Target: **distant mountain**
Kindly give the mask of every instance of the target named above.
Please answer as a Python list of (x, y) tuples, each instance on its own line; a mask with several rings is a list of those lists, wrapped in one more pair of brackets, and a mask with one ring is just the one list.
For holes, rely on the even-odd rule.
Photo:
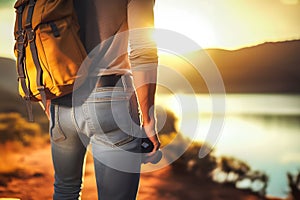
[(260, 93), (264, 92), (269, 93), (300, 93), (300, 40), (291, 41), (272, 43), (265, 43), (257, 46), (245, 48), (233, 51), (229, 51), (218, 49), (210, 49), (206, 50), (218, 67), (222, 75), (226, 88), (227, 92), (256, 92)]
[(18, 87), (16, 68), (16, 61), (9, 58), (6, 58), (0, 57), (0, 88), (3, 90), (5, 90), (10, 93), (17, 94), (17, 85)]
[[(222, 76), (225, 86), (226, 92), (231, 93), (300, 93), (300, 40), (292, 41), (270, 43), (266, 43), (255, 46), (232, 51), (220, 49), (209, 49), (197, 51), (183, 56), (188, 60), (181, 59), (176, 56), (165, 55), (161, 56), (161, 62), (163, 66), (168, 66), (169, 70), (161, 69), (160, 73), (159, 80), (163, 80), (164, 84), (169, 87), (171, 86), (177, 92), (187, 91), (185, 84), (181, 81), (182, 77), (177, 76), (179, 74), (185, 78), (196, 92), (207, 92), (207, 88), (203, 79), (188, 61), (196, 58), (201, 69), (208, 74), (213, 61), (216, 65)], [(214, 75), (212, 72), (210, 79), (213, 80), (210, 84), (213, 88)]]
[(18, 86), (17, 79), (15, 61), (11, 59), (7, 58), (4, 58), (0, 57), (0, 112), (17, 112), (21, 113), (26, 114), (26, 112), (23, 105), (22, 100), (17, 94), (17, 84)]
[[(18, 86), (16, 70), (16, 64), (14, 60), (8, 58), (4, 58), (0, 57), (0, 112), (17, 112), (22, 114), (22, 116), (27, 117), (27, 113), (25, 103), (22, 99), (18, 94)], [(33, 103), (33, 110), (34, 116), (36, 120), (42, 127), (46, 132), (48, 128), (48, 122), (45, 115), (43, 111), (37, 103)]]

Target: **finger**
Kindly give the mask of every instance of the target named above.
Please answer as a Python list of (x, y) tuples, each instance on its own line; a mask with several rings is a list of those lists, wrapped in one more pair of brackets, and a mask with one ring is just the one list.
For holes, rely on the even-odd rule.
[(159, 146), (159, 144), (155, 144), (154, 147), (151, 152), (147, 153), (146, 157), (147, 156), (148, 157), (154, 156), (157, 152), (159, 149), (160, 144)]
[(156, 133), (155, 135), (148, 137), (151, 142), (153, 145), (155, 150), (157, 150), (160, 146), (160, 142), (158, 137)]

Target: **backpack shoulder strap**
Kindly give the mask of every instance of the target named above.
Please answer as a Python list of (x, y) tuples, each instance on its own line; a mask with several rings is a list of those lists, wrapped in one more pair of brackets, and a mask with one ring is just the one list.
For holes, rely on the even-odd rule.
[(17, 70), (18, 78), (20, 82), (23, 92), (24, 90), (25, 95), (26, 105), (29, 121), (33, 121), (33, 117), (32, 106), (30, 99), (30, 91), (29, 86), (26, 85), (26, 78), (24, 70), (25, 46), (24, 48), (25, 38), (24, 31), (22, 27), (22, 14), (24, 10), (24, 5), (22, 5), (18, 7), (17, 12), (17, 18), (18, 22), (17, 24), (18, 28), (17, 35), (17, 46), (16, 44), (17, 52)]
[(37, 88), (41, 96), (42, 102), (42, 103), (44, 106), (45, 109), (46, 107), (46, 97), (45, 88), (43, 84), (42, 68), (39, 61), (37, 50), (35, 42), (35, 32), (32, 27), (32, 20), (34, 8), (36, 1), (34, 0), (29, 0), (29, 6), (26, 20), (25, 29), (27, 37), (28, 42), (30, 47), (30, 50), (32, 55), (33, 61), (37, 71), (36, 81), (37, 85)]

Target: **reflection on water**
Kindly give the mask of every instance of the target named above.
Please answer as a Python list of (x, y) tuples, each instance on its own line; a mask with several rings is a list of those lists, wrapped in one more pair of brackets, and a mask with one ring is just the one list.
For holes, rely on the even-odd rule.
[[(300, 169), (300, 95), (282, 95), (230, 94), (226, 96), (226, 115), (225, 122), (221, 136), (215, 147), (215, 153), (218, 155), (228, 155), (233, 156), (246, 162), (255, 170), (265, 171), (270, 178), (267, 193), (273, 196), (286, 197), (288, 190), (286, 172), (295, 172)], [(158, 95), (157, 101), (158, 105), (162, 105), (166, 108), (172, 110), (178, 117), (178, 128), (181, 132), (198, 140), (205, 140), (211, 121), (212, 113), (211, 99), (209, 95), (181, 95), (176, 96), (167, 95)], [(195, 108), (186, 106), (192, 98), (196, 98), (200, 113)], [(196, 139), (194, 136), (194, 130), (190, 128), (198, 121), (198, 126), (196, 130)]]

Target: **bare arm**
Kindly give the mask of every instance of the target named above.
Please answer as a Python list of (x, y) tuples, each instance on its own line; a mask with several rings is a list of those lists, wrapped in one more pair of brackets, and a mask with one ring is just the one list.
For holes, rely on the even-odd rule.
[(157, 51), (155, 43), (152, 39), (152, 33), (154, 25), (154, 17), (153, 12), (154, 0), (131, 0), (128, 7), (128, 23), (130, 31), (129, 37), (131, 50), (130, 57), (135, 87), (136, 87), (138, 100), (142, 114), (142, 124), (147, 136), (150, 139), (154, 146), (153, 154), (159, 148), (160, 144), (157, 134), (156, 125), (155, 108), (154, 110), (157, 74), (157, 66), (158, 60), (157, 55)]

